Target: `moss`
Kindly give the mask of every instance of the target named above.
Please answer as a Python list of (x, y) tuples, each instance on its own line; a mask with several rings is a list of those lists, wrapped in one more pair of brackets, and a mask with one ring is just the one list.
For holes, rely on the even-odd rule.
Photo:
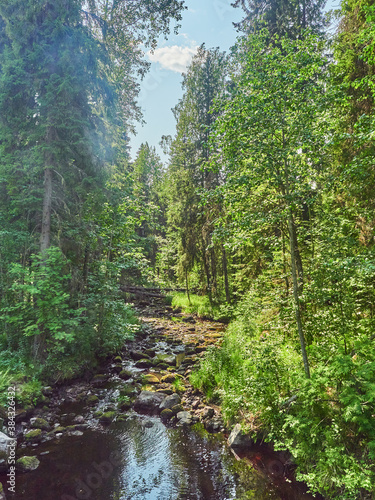
[(25, 472), (32, 471), (38, 468), (40, 462), (36, 457), (32, 456), (27, 456), (19, 458), (16, 462), (16, 467), (18, 471)]
[(174, 414), (172, 410), (170, 409), (163, 409), (160, 415), (162, 419), (166, 420), (170, 420), (173, 416)]
[(87, 399), (87, 403), (91, 406), (93, 406), (99, 402), (99, 400), (98, 396), (94, 395), (89, 395)]
[(48, 430), (50, 429), (50, 425), (45, 419), (41, 418), (36, 418), (35, 421), (32, 422), (31, 425), (34, 429)]
[(53, 429), (53, 433), (61, 433), (65, 431), (66, 429), (66, 428), (62, 426), (59, 426)]
[(159, 384), (160, 382), (159, 378), (155, 375), (150, 373), (145, 375), (144, 374), (143, 381), (144, 383), (155, 384)]
[(109, 412), (101, 413), (103, 414), (99, 417), (99, 421), (104, 424), (109, 424), (114, 420), (116, 416), (116, 412), (114, 411), (107, 411)]
[(127, 370), (123, 370), (119, 373), (119, 377), (124, 380), (128, 380), (128, 379), (132, 378), (133, 374), (129, 371)]
[(35, 441), (33, 442), (35, 442), (40, 440), (42, 435), (42, 430), (40, 429), (36, 429), (30, 431), (25, 434), (25, 440), (29, 442)]

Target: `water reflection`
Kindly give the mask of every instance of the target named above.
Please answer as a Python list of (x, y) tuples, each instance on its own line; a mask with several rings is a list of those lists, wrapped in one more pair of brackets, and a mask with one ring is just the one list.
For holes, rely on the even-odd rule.
[(285, 498), (263, 477), (244, 462), (237, 462), (228, 450), (222, 438), (194, 430), (181, 428), (166, 428), (157, 417), (135, 416), (127, 421), (116, 423), (106, 430), (88, 430), (81, 436), (63, 436), (59, 442), (44, 443), (33, 450), (41, 462), (37, 471), (26, 474), (17, 474), (17, 495), (7, 494), (7, 500), (224, 500), (252, 498), (259, 500)]

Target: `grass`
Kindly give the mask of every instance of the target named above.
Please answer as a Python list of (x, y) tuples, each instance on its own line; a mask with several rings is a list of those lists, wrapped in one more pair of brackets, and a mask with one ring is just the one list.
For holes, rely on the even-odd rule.
[(171, 305), (175, 308), (181, 308), (185, 313), (194, 314), (201, 318), (212, 319), (217, 321), (228, 322), (228, 314), (222, 307), (215, 305), (211, 306), (208, 296), (203, 296), (192, 294), (190, 294), (190, 301), (185, 293), (177, 292), (173, 294)]

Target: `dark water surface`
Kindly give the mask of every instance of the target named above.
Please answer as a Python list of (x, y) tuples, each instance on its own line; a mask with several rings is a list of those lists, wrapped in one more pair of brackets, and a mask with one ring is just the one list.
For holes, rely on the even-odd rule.
[[(222, 436), (208, 434), (200, 428), (166, 427), (159, 418), (132, 414), (127, 421), (114, 423), (108, 428), (88, 429), (80, 436), (62, 436), (60, 440), (41, 444), (34, 448), (22, 450), (26, 455), (36, 454), (41, 462), (37, 470), (26, 474), (16, 473), (16, 494), (6, 493), (7, 500), (180, 500), (272, 499), (288, 500), (313, 498), (302, 493), (274, 466), (275, 478), (267, 477), (254, 469), (244, 460), (239, 461), (231, 454)], [(5, 487), (5, 476), (0, 476)]]

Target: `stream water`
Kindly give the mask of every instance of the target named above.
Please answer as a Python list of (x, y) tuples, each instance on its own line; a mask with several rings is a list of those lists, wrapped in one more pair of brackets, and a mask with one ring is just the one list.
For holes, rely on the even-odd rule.
[[(131, 412), (126, 421), (115, 422), (108, 427), (89, 428), (79, 435), (64, 435), (58, 440), (42, 443), (33, 449), (27, 448), (27, 455), (36, 455), (41, 463), (36, 471), (24, 474), (16, 473), (16, 495), (6, 491), (6, 500), (196, 500), (253, 499), (306, 500), (313, 497), (304, 493), (300, 485), (286, 478), (275, 461), (267, 460), (271, 465), (265, 473), (255, 469), (245, 460), (238, 461), (228, 448), (225, 440), (221, 434), (211, 435), (198, 425), (192, 428), (166, 426), (158, 417), (141, 415)], [(267, 457), (264, 450), (253, 451), (253, 464), (256, 457), (266, 463)], [(6, 478), (0, 475), (0, 479), (6, 486)]]

